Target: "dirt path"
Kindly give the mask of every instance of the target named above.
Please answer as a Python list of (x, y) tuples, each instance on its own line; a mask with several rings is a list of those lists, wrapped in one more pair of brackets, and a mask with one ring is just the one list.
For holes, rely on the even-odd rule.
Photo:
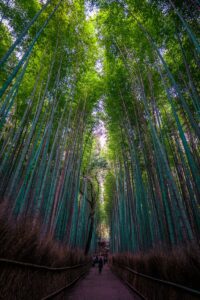
[(98, 274), (98, 267), (91, 268), (90, 273), (82, 280), (73, 287), (66, 295), (66, 299), (73, 300), (141, 300), (137, 295), (135, 295), (114, 275), (106, 265), (103, 269), (102, 274)]

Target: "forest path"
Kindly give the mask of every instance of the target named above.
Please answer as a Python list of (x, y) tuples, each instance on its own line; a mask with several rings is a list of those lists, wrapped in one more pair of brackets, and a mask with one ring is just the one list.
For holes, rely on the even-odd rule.
[(133, 294), (128, 287), (121, 282), (111, 271), (107, 265), (103, 269), (101, 274), (98, 273), (98, 268), (96, 267), (92, 268), (87, 276), (71, 289), (66, 294), (66, 299), (73, 300), (141, 300), (138, 296)]

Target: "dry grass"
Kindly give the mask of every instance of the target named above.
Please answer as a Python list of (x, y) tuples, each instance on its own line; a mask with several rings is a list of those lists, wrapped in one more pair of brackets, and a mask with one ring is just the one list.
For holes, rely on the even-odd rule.
[(145, 278), (137, 276), (119, 267), (119, 265), (124, 265), (136, 271), (150, 276), (180, 284), (196, 290), (200, 290), (200, 248), (196, 245), (192, 245), (188, 246), (174, 248), (172, 251), (156, 250), (152, 250), (151, 252), (144, 254), (138, 254), (134, 255), (129, 253), (117, 254), (110, 257), (110, 263), (114, 272), (126, 280), (148, 299), (151, 300), (188, 300), (199, 299), (200, 297), (193, 296), (185, 292), (181, 292), (180, 290), (169, 287), (159, 283), (156, 283)]
[[(55, 241), (49, 236), (41, 237), (40, 231), (41, 232), (39, 223), (33, 227), (31, 220), (23, 219), (16, 223), (11, 219), (7, 220), (5, 215), (1, 214), (0, 219), (0, 258), (4, 258), (19, 261), (35, 264), (56, 267), (70, 266), (87, 262), (89, 258), (85, 256), (81, 250), (73, 250)], [(89, 266), (82, 267), (81, 269), (68, 270), (63, 272), (55, 272), (43, 270), (33, 269), (29, 267), (19, 266), (9, 264), (1, 262), (0, 285), (0, 299), (13, 300), (29, 300), (40, 299), (45, 296), (66, 285), (74, 280), (82, 271), (86, 270)]]

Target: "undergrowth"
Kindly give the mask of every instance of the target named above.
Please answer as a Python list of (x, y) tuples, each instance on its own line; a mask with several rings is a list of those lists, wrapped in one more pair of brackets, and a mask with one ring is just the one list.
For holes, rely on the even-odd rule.
[[(40, 222), (33, 224), (31, 219), (22, 219), (17, 222), (11, 218), (7, 219), (3, 213), (0, 217), (0, 258), (40, 265), (52, 267), (61, 267), (72, 266), (89, 262), (89, 258), (84, 255), (83, 251), (75, 249), (72, 249), (56, 241), (50, 236), (41, 236), (41, 226)], [(20, 266), (8, 263), (0, 262), (1, 273), (0, 274), (0, 299), (13, 300), (28, 300), (41, 299), (56, 290), (70, 283), (82, 273), (88, 269), (89, 265), (77, 269), (73, 269), (65, 271), (52, 271), (36, 269), (24, 266)]]
[(137, 272), (170, 282), (176, 283), (195, 290), (200, 290), (200, 249), (198, 245), (193, 245), (178, 247), (174, 248), (170, 251), (158, 249), (153, 250), (147, 253), (141, 253), (137, 254), (125, 253), (117, 254), (110, 256), (110, 264), (114, 272), (116, 273), (124, 279), (149, 300), (186, 300), (199, 299), (199, 297), (194, 296), (186, 292), (182, 292), (181, 290), (158, 283), (134, 274), (120, 267), (121, 266), (126, 266)]

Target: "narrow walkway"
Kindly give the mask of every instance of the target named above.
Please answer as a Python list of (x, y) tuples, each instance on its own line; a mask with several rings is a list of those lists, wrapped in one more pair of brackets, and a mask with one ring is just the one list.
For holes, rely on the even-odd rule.
[(127, 286), (122, 283), (110, 270), (108, 266), (104, 266), (102, 274), (98, 274), (98, 267), (91, 268), (90, 273), (82, 280), (73, 287), (66, 295), (66, 299), (73, 300), (140, 300), (140, 298), (132, 293)]

